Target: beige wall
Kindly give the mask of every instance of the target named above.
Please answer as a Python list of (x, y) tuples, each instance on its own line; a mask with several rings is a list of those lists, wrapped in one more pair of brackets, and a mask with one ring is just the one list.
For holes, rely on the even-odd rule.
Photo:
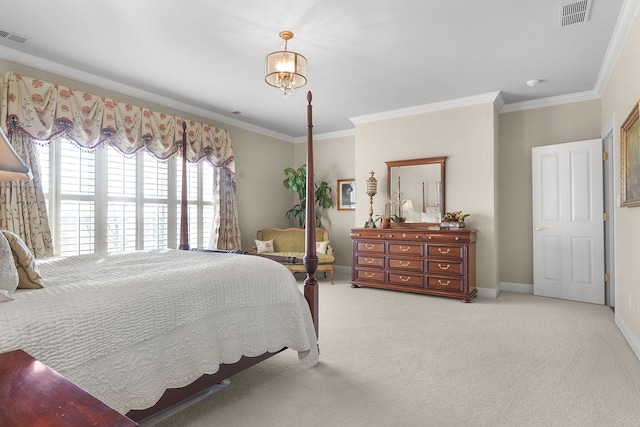
[[(320, 211), (321, 215), (322, 227), (328, 229), (331, 243), (335, 250), (336, 266), (351, 267), (352, 250), (349, 229), (354, 226), (355, 211), (337, 210), (337, 180), (354, 178), (355, 148), (355, 136), (345, 136), (335, 138), (314, 140), (314, 156), (315, 178), (316, 182), (325, 181), (332, 187), (332, 208)], [(306, 142), (295, 145), (295, 168), (306, 163)], [(359, 191), (359, 183), (356, 181), (356, 191)]]
[[(616, 270), (618, 299), (616, 307), (616, 314), (631, 331), (635, 338), (636, 352), (640, 351), (638, 347), (640, 338), (640, 264), (637, 257), (640, 252), (640, 207), (622, 207), (615, 210)], [(601, 128), (612, 118), (615, 118), (613, 126), (617, 152), (615, 158), (618, 166), (620, 157), (619, 145), (619, 137), (620, 127), (635, 104), (640, 98), (640, 41), (640, 24), (638, 19), (626, 42), (602, 97)], [(620, 185), (619, 176), (617, 172), (615, 186), (617, 205), (620, 200)]]
[(355, 174), (357, 186), (356, 213), (355, 220), (359, 227), (368, 219), (369, 201), (363, 184), (370, 175), (369, 171), (373, 170), (378, 181), (378, 193), (374, 198), (374, 216), (382, 213), (387, 196), (386, 185), (386, 161), (443, 156), (447, 156), (446, 167), (446, 211), (461, 210), (472, 215), (467, 218), (467, 226), (478, 230), (477, 253), (477, 287), (495, 288), (498, 282), (496, 258), (497, 251), (495, 233), (495, 194), (494, 157), (496, 112), (493, 103), (477, 105), (356, 125), (355, 154)]
[(121, 101), (209, 124), (229, 130), (236, 159), (238, 199), (238, 212), (242, 237), (242, 249), (246, 250), (253, 246), (256, 229), (268, 226), (287, 226), (283, 206), (288, 206), (290, 197), (288, 192), (282, 185), (282, 171), (293, 162), (293, 149), (291, 143), (183, 112), (166, 106), (160, 105), (78, 81), (0, 59), (0, 74), (9, 71), (14, 71), (29, 77), (41, 79), (48, 82), (63, 84), (74, 89), (112, 98)]
[(498, 244), (499, 276), (501, 282), (533, 285), (532, 187), (532, 147), (599, 138), (601, 133), (600, 114), (600, 100), (589, 101), (501, 114), (499, 121), (499, 133), (497, 155), (497, 189), (499, 236)]

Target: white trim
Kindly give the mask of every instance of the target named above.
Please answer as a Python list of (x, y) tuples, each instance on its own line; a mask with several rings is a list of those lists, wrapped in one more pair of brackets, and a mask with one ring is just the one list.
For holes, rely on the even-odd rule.
[(637, 16), (640, 11), (640, 1), (636, 0), (625, 0), (620, 13), (609, 45), (606, 52), (594, 89), (601, 97), (610, 78), (616, 63), (618, 60), (627, 39), (636, 21)]
[(533, 285), (531, 284), (512, 283), (506, 282), (500, 282), (496, 288), (477, 288), (478, 292), (478, 297), (482, 297), (495, 299), (499, 296), (502, 291), (510, 292), (514, 292), (528, 294), (533, 294)]
[(533, 294), (533, 285), (531, 284), (512, 283), (506, 282), (500, 282), (499, 287), (501, 291), (515, 292), (520, 293), (529, 294)]
[(614, 315), (615, 322), (621, 332), (631, 348), (636, 357), (640, 360), (640, 343), (634, 334), (618, 313), (616, 312), (615, 317)]
[[(330, 132), (319, 134), (314, 134), (313, 137), (314, 141), (324, 140), (344, 137), (355, 136), (355, 129), (348, 129), (346, 130)], [(303, 136), (301, 137), (296, 137), (293, 142), (296, 143), (306, 143), (308, 136)]]
[(411, 107), (373, 114), (354, 117), (349, 119), (356, 125), (373, 122), (433, 112), (447, 110), (455, 108), (464, 107), (495, 102), (498, 98), (501, 92), (492, 92), (490, 93), (467, 97)]
[(0, 58), (34, 68), (42, 70), (109, 90), (128, 95), (143, 100), (188, 113), (267, 136), (294, 143), (294, 138), (290, 136), (228, 117), (197, 107), (118, 82), (89, 73), (61, 64), (28, 54), (0, 45)]
[(600, 99), (600, 95), (594, 90), (590, 91), (580, 92), (570, 94), (544, 98), (530, 101), (525, 101), (506, 104), (503, 107), (499, 112), (504, 113), (527, 110), (546, 107), (554, 106)]
[(477, 297), (488, 298), (493, 299), (497, 299), (500, 293), (500, 292), (499, 288), (483, 288), (477, 287)]

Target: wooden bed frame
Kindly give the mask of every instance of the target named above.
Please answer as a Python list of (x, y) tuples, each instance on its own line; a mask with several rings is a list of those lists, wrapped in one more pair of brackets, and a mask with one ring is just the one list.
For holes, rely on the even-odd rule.
[[(284, 348), (274, 353), (268, 353), (255, 357), (243, 357), (237, 362), (233, 364), (221, 364), (219, 370), (215, 374), (204, 375), (192, 383), (182, 388), (168, 389), (154, 406), (143, 410), (131, 410), (126, 415), (131, 419), (138, 422), (160, 416), (164, 413), (220, 384), (227, 379), (284, 350)], [(318, 334), (318, 283), (315, 275), (318, 264), (318, 258), (316, 254), (315, 217), (315, 210), (314, 203), (308, 203), (305, 222), (306, 236), (306, 249), (303, 261), (307, 275), (304, 284), (304, 295), (309, 304), (316, 334)], [(182, 186), (180, 238), (179, 250), (189, 250), (188, 235), (186, 158), (187, 139), (186, 134), (186, 121), (183, 125), (182, 156)], [(307, 94), (307, 179), (307, 200), (314, 200), (314, 178), (312, 118), (312, 95), (310, 90)], [(277, 262), (299, 262), (299, 260), (279, 259), (284, 257), (273, 257), (265, 256)], [(234, 251), (228, 251), (246, 254), (246, 252)]]

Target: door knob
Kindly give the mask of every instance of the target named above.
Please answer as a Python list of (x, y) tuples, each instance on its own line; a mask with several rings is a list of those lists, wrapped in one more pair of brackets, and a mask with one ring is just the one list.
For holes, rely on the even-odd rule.
[(535, 230), (538, 231), (540, 231), (544, 229), (544, 227), (540, 226), (536, 226)]

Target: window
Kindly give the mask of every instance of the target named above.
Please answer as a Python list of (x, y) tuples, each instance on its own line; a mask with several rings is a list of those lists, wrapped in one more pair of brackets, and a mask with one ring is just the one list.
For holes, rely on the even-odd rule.
[[(67, 140), (61, 139), (39, 147), (39, 151), (44, 190), (54, 241), (54, 253), (63, 256), (96, 253), (108, 253), (147, 249), (176, 248), (179, 242), (179, 197), (181, 190), (181, 161), (178, 157), (167, 161), (160, 161), (145, 151), (132, 158), (123, 156), (113, 148), (105, 146), (92, 152), (83, 151)], [(196, 165), (188, 164), (189, 241), (191, 246), (204, 247), (208, 242), (213, 214), (213, 168), (207, 163), (202, 162)]]

